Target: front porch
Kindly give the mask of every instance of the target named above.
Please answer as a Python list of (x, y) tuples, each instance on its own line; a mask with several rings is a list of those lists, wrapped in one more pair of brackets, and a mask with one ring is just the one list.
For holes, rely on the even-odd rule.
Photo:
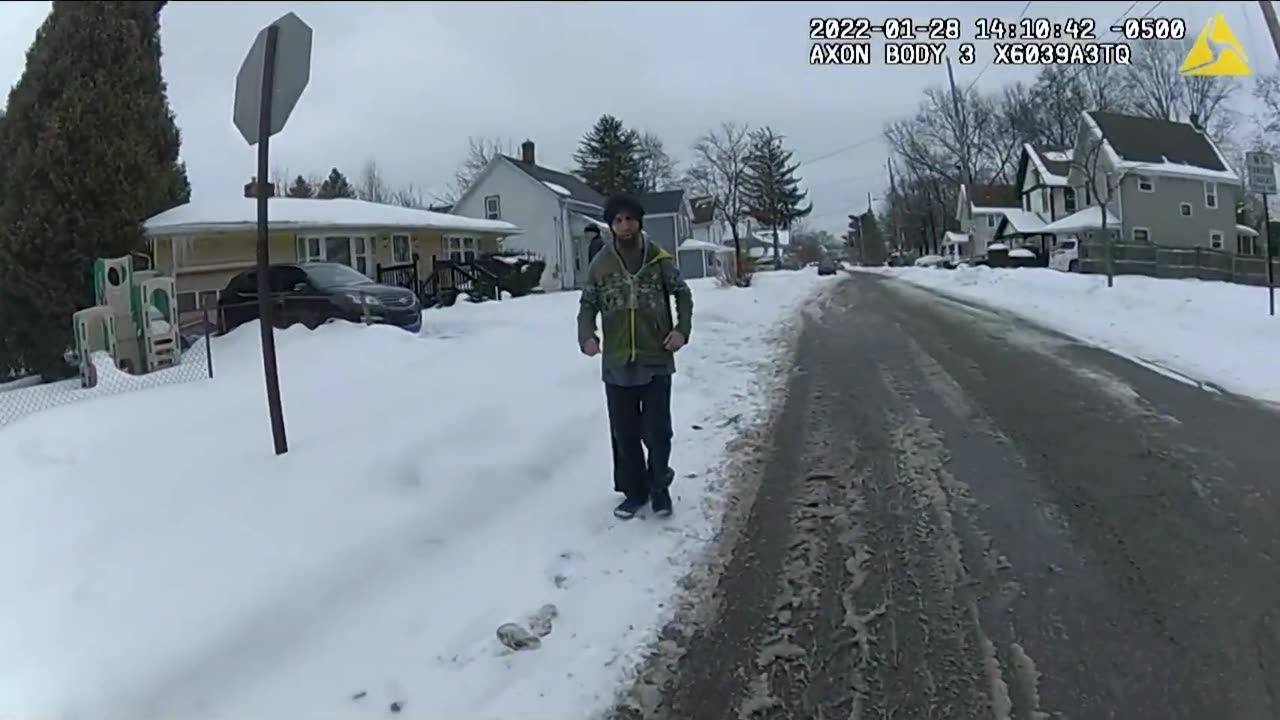
[(1046, 223), (1037, 213), (1019, 209), (1011, 209), (1006, 211), (995, 232), (995, 238), (1015, 248), (1025, 248), (1035, 251), (1039, 259), (1046, 262), (1056, 240), (1055, 234), (1046, 230)]

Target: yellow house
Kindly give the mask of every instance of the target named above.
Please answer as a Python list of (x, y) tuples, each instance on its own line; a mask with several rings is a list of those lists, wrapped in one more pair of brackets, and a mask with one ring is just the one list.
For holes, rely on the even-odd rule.
[[(416, 262), (419, 277), (426, 279), (438, 259), (469, 261), (481, 254), (499, 250), (501, 238), (520, 233), (520, 229), (511, 223), (346, 199), (273, 198), (269, 201), (270, 253), (271, 262), (327, 261), (346, 264), (377, 281), (379, 267), (406, 267)], [(175, 278), (180, 312), (188, 312), (215, 298), (232, 278), (256, 263), (257, 200), (230, 196), (220, 200), (206, 199), (184, 204), (148, 219), (144, 224), (156, 269)]]

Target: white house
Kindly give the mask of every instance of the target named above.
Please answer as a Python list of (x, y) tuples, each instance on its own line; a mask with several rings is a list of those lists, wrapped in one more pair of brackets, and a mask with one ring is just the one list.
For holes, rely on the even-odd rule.
[(692, 210), (691, 238), (703, 242), (718, 245), (725, 244), (724, 239), (726, 235), (723, 223), (718, 221), (715, 216), (715, 202), (713, 197), (706, 196), (691, 197), (689, 202)]
[(523, 234), (504, 242), (505, 249), (522, 251), (539, 256), (547, 263), (540, 286), (547, 291), (580, 287), (587, 263), (587, 243), (584, 237), (585, 228), (593, 224), (607, 234), (607, 227), (599, 219), (603, 212), (604, 197), (577, 177), (535, 164), (535, 143), (527, 139), (521, 146), (521, 157), (517, 159), (503, 155), (494, 157), (451, 208), (452, 213), (467, 217), (506, 221), (518, 226)]

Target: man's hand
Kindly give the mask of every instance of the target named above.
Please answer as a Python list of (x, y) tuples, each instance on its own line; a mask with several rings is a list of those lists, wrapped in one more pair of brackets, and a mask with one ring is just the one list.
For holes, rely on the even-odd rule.
[(681, 349), (686, 343), (686, 339), (684, 335), (676, 330), (672, 330), (666, 337), (663, 344), (664, 348), (669, 351), (674, 353)]
[(581, 352), (588, 357), (599, 355), (601, 351), (599, 341), (595, 336), (593, 336), (582, 342), (581, 347)]

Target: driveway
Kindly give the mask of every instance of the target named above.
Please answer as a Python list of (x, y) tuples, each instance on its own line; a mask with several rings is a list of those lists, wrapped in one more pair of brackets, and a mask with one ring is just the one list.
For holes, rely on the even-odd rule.
[(855, 275), (841, 285), (826, 312), (810, 322), (799, 343), (794, 375), (743, 531), (706, 606), (712, 612), (695, 625), (673, 625), (618, 716), (682, 719), (883, 719), (1275, 720), (1280, 711), (1280, 415), (1257, 403), (1178, 380), (989, 310), (975, 308), (878, 276)]

